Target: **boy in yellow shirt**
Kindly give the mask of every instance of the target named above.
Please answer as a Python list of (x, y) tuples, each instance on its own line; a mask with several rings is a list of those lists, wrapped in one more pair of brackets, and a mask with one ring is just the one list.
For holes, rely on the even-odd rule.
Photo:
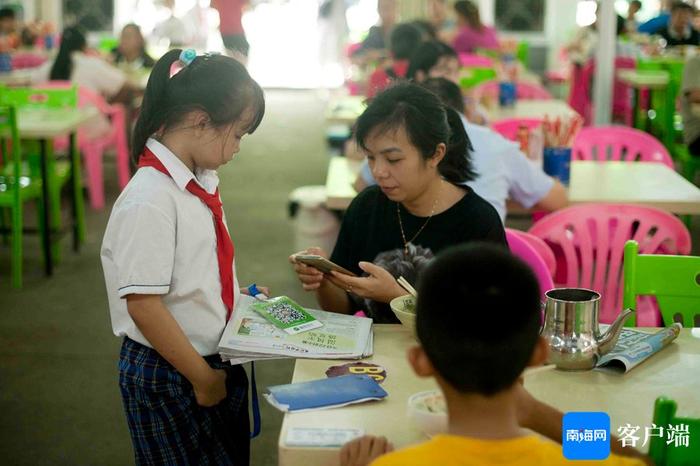
[(528, 266), (501, 248), (483, 244), (473, 244), (444, 251), (424, 272), (419, 288), (417, 308), (416, 331), (420, 344), (409, 350), (408, 359), (416, 374), (422, 377), (435, 377), (446, 399), (449, 423), (448, 432), (421, 444), (395, 451), (385, 438), (367, 436), (346, 444), (341, 451), (341, 465), (346, 466), (412, 466), (425, 465), (458, 466), (487, 465), (518, 466), (522, 465), (637, 466), (652, 464), (650, 459), (633, 449), (619, 447), (619, 442), (611, 438), (612, 454), (604, 461), (569, 461), (564, 458), (561, 445), (522, 429), (526, 428), (561, 443), (563, 413), (529, 396), (519, 379), (525, 367), (543, 364), (547, 356), (547, 343), (539, 336), (540, 314), (540, 297), (538, 283)]

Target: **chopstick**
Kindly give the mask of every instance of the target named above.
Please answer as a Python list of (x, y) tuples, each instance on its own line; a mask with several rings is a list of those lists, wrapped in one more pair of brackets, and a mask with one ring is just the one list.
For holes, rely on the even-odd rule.
[(412, 296), (417, 297), (417, 292), (413, 286), (405, 279), (401, 276), (397, 279), (397, 281), (400, 286), (410, 293)]

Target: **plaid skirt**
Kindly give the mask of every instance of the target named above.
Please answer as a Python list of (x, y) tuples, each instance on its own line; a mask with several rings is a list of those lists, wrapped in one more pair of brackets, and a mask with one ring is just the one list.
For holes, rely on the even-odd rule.
[(156, 351), (125, 337), (121, 351), (119, 365), (119, 382), (137, 465), (231, 465), (236, 466), (249, 464), (250, 448), (248, 402), (248, 379), (242, 365), (232, 366), (221, 361), (218, 355), (204, 357), (212, 368), (223, 369), (227, 372), (227, 397), (216, 406), (208, 408), (198, 406), (191, 383), (183, 376)]

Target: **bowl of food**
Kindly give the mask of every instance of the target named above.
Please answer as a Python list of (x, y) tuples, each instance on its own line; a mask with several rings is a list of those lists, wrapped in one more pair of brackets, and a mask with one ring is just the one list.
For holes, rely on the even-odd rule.
[(408, 416), (421, 431), (428, 436), (431, 437), (437, 434), (446, 432), (448, 425), (446, 403), (443, 394), (438, 389), (417, 393), (409, 397), (408, 402)]
[(401, 296), (394, 299), (390, 302), (390, 307), (400, 322), (411, 331), (415, 331), (416, 309), (416, 298), (409, 294), (410, 295)]

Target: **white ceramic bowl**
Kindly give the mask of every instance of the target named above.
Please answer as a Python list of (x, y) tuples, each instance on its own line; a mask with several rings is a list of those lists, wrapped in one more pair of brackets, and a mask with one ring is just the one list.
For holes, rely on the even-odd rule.
[(420, 431), (430, 437), (437, 434), (446, 432), (448, 425), (446, 406), (443, 394), (438, 390), (429, 390), (431, 391), (420, 392), (409, 397), (407, 406), (408, 416)]
[(390, 307), (400, 322), (412, 332), (415, 332), (415, 326), (416, 314), (415, 312), (416, 298), (409, 294), (410, 295), (401, 296), (394, 299), (390, 302)]

